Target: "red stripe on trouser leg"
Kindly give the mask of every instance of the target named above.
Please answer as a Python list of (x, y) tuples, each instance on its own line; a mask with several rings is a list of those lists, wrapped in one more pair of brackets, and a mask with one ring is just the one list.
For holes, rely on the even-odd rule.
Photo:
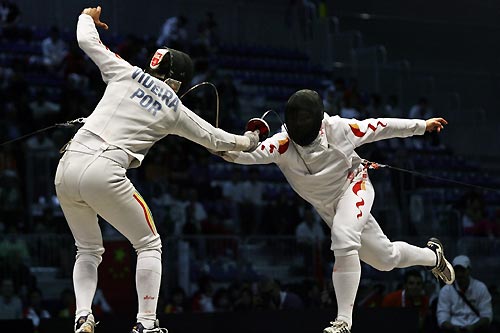
[(154, 230), (155, 229), (148, 213), (148, 209), (144, 202), (141, 199), (137, 194), (134, 194), (133, 196), (134, 198), (140, 205), (143, 210), (145, 217), (147, 223), (149, 227), (153, 234), (156, 234)]

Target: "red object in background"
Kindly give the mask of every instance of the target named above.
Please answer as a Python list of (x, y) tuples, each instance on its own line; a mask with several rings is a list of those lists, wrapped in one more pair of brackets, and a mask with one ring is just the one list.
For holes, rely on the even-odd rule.
[(103, 260), (99, 267), (99, 276), (98, 287), (102, 289), (104, 295), (112, 309), (115, 315), (120, 315), (133, 316), (137, 311), (137, 295), (135, 289), (135, 266), (136, 258), (135, 253), (129, 242), (125, 240), (104, 241), (105, 251), (103, 255)]

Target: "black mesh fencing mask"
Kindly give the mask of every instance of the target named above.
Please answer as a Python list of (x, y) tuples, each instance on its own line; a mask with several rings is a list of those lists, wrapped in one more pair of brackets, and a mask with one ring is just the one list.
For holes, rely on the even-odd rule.
[(164, 47), (157, 50), (150, 60), (149, 65), (145, 70), (148, 73), (161, 80), (167, 82), (177, 93), (182, 85), (186, 86), (191, 80), (193, 73), (193, 64), (191, 58), (186, 53), (170, 48)]
[(318, 135), (321, 127), (324, 113), (324, 108), (322, 100), (318, 93), (312, 90), (305, 89), (295, 92), (288, 100), (285, 107), (285, 123), (289, 137), (297, 144), (301, 146), (306, 146), (312, 143)]

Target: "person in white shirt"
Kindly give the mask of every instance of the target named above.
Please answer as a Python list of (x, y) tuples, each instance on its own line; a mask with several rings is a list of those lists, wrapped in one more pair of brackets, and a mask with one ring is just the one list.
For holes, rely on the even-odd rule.
[(68, 47), (66, 43), (61, 37), (60, 31), (58, 27), (54, 26), (50, 28), (49, 36), (44, 39), (41, 44), (41, 47), (43, 59), (43, 64), (50, 70), (57, 71), (61, 65), (64, 58), (67, 54), (68, 50)]
[(159, 140), (170, 134), (181, 136), (210, 150), (254, 150), (259, 143), (258, 133), (248, 131), (241, 135), (232, 134), (215, 127), (184, 106), (177, 93), (188, 84), (193, 70), (192, 62), (188, 54), (166, 47), (158, 49), (152, 57), (146, 70), (134, 66), (107, 48), (101, 41), (96, 27), (107, 29), (107, 25), (100, 21), (101, 7), (84, 9), (79, 17), (77, 27), (77, 38), (79, 46), (98, 67), (107, 86), (100, 101), (92, 113), (86, 118), (85, 123), (65, 147), (57, 168), (54, 182), (58, 199), (68, 224), (75, 239), (77, 251), (73, 274), (73, 281), (76, 299), (75, 332), (94, 333), (95, 321), (91, 307), (96, 290), (98, 269), (104, 250), (102, 236), (98, 223), (98, 214), (129, 240), (137, 252), (136, 283), (138, 302), (137, 320), (131, 333), (157, 333), (165, 331), (158, 324), (156, 316), (158, 298), (162, 272), (161, 253), (161, 241), (150, 211), (146, 203), (126, 175), (127, 169), (139, 167), (151, 147)]
[(1, 282), (0, 287), (0, 320), (5, 320), (22, 319), (23, 313), (23, 307), (21, 299), (16, 293), (14, 287), (14, 283), (12, 279), (8, 278), (4, 278)]
[(359, 157), (355, 149), (364, 144), (394, 137), (408, 137), (434, 131), (440, 132), (448, 122), (442, 118), (432, 118), (427, 120), (383, 118), (359, 120), (342, 118), (325, 114), (322, 100), (318, 93), (312, 90), (304, 89), (296, 92), (289, 98), (285, 106), (285, 123), (280, 131), (262, 142), (259, 148), (250, 153), (232, 152), (217, 153), (227, 161), (247, 165), (276, 163), (295, 192), (313, 206), (331, 230), (331, 249), (334, 253), (335, 257), (332, 279), (336, 294), (338, 307), (337, 317), (330, 327), (325, 328), (324, 333), (349, 333), (351, 328), (353, 306), (359, 284), (361, 272), (360, 260), (379, 270), (384, 271), (418, 265), (426, 266), (432, 269), (432, 273), (448, 284), (454, 281), (453, 266), (445, 259), (442, 243), (433, 237), (428, 241), (426, 247), (417, 247), (401, 241), (395, 242), (390, 241), (370, 212), (374, 199), (375, 193), (368, 174), (369, 164)]
[(454, 267), (456, 275), (456, 280), (454, 284), (443, 286), (439, 293), (436, 313), (438, 326), (445, 332), (469, 332), (486, 333), (491, 332), (490, 325), (493, 318), (492, 303), (492, 298), (487, 287), (483, 282), (471, 277), (471, 262), (469, 257), (465, 255), (460, 255), (455, 257), (452, 263)]
[(306, 206), (303, 211), (303, 220), (296, 226), (295, 232), (298, 248), (303, 253), (303, 265), (305, 272), (314, 273), (314, 265), (317, 261), (315, 260), (320, 254), (322, 248), (323, 242), (326, 238), (324, 229), (320, 222), (316, 217), (316, 215), (311, 206)]
[(325, 239), (325, 235), (324, 231), (322, 227), (315, 218), (314, 212), (310, 207), (306, 207), (303, 212), (303, 218), (302, 222), (297, 225), (295, 232), (296, 237), (298, 242), (305, 245), (310, 246), (319, 242), (321, 242)]

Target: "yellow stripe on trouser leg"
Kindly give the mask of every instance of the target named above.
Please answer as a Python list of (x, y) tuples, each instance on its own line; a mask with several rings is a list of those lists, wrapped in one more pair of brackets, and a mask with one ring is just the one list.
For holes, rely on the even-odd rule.
[(156, 236), (157, 232), (154, 222), (151, 212), (148, 206), (142, 197), (138, 192), (135, 192), (133, 196), (135, 200), (139, 203), (144, 212), (145, 217), (146, 221), (152, 232), (153, 232)]

